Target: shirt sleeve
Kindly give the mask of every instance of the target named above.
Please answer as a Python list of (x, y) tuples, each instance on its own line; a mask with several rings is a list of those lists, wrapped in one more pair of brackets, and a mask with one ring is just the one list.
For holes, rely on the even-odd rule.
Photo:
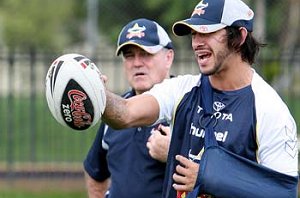
[(106, 125), (102, 123), (98, 131), (95, 139), (83, 163), (84, 168), (85, 170), (89, 175), (91, 177), (95, 180), (100, 182), (105, 180), (110, 177), (110, 173), (108, 169), (107, 162), (106, 158), (107, 152), (102, 146), (102, 141), (104, 134), (107, 129)]
[(192, 88), (192, 87), (196, 86), (198, 81), (199, 81), (200, 77), (199, 75), (181, 75), (170, 79), (166, 79), (161, 83), (155, 85), (151, 90), (144, 93), (145, 94), (149, 94), (155, 97), (159, 104), (160, 111), (158, 120), (154, 123), (156, 124), (165, 121), (169, 123), (171, 123), (174, 112), (175, 109), (178, 104), (177, 104), (184, 95), (185, 93), (189, 92)]
[(259, 152), (259, 159), (261, 164), (273, 169), (279, 172), (293, 176), (298, 176), (298, 152), (297, 135), (296, 124), (293, 118), (289, 112), (286, 108), (280, 108), (280, 111), (274, 112), (274, 106), (272, 111), (261, 116), (261, 120), (265, 120), (260, 123), (258, 128)]
[(293, 176), (298, 176), (298, 152), (297, 133), (296, 124), (287, 106), (273, 88), (272, 88), (267, 84), (261, 81), (253, 85), (256, 103), (257, 125), (258, 156), (258, 162), (265, 166), (282, 173)]

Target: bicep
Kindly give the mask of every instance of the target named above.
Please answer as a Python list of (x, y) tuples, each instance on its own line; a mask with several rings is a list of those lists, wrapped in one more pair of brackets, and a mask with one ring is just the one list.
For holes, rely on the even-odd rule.
[(159, 114), (159, 106), (158, 102), (155, 97), (149, 94), (142, 94), (135, 97), (128, 99), (128, 109), (130, 110), (130, 114), (132, 117), (131, 116), (130, 126), (141, 126), (150, 125), (154, 123), (158, 118)]

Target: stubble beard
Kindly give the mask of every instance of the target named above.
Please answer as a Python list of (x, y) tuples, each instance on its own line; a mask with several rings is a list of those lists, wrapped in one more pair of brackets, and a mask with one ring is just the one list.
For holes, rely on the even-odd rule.
[(227, 57), (230, 56), (231, 52), (229, 49), (224, 49), (226, 50), (220, 51), (216, 54), (216, 61), (212, 69), (205, 72), (201, 71), (199, 71), (203, 74), (208, 76), (218, 74), (222, 71), (223, 67), (222, 66)]

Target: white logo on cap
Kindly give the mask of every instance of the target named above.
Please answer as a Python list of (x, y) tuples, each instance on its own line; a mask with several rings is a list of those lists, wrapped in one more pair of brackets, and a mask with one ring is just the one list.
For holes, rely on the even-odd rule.
[(127, 33), (128, 32), (128, 34), (126, 36), (126, 38), (131, 39), (133, 37), (137, 37), (141, 38), (145, 36), (144, 30), (145, 32), (146, 28), (145, 26), (140, 27), (138, 24), (139, 23), (135, 23), (133, 27), (128, 29)]
[(205, 3), (204, 5), (203, 0), (201, 0), (197, 5), (194, 10), (192, 14), (192, 16), (196, 14), (200, 16), (200, 15), (205, 13), (205, 10), (202, 10), (207, 7), (208, 7), (208, 3)]

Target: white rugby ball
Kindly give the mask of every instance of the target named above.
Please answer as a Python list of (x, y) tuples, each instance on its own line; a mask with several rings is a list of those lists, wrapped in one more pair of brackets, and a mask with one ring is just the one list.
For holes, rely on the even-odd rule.
[(95, 64), (91, 60), (84, 56), (79, 54), (65, 54), (53, 61), (47, 73), (46, 80), (46, 90), (45, 90), (48, 106), (55, 119), (61, 124), (76, 130), (84, 130), (95, 125), (100, 119), (104, 111), (106, 103), (105, 87), (100, 77), (101, 73)]

